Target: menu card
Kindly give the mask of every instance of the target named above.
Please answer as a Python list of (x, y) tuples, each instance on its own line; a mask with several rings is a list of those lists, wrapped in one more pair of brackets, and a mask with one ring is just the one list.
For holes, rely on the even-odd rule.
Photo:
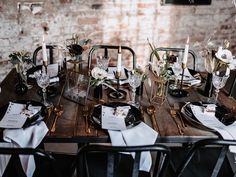
[(124, 106), (112, 107), (102, 106), (102, 119), (101, 117), (102, 123), (102, 127), (103, 129), (116, 130), (125, 130), (126, 128), (125, 119), (128, 114), (130, 107), (131, 106)]
[(7, 109), (5, 114), (0, 122), (0, 127), (3, 128), (22, 128), (27, 119), (31, 117), (37, 113), (41, 110), (41, 106), (35, 106), (23, 104), (17, 103), (9, 102), (9, 105)]

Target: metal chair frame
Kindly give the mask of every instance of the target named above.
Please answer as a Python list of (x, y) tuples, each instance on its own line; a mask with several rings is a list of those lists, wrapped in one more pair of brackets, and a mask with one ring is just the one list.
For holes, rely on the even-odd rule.
[[(111, 49), (117, 49), (118, 51), (119, 47), (120, 46), (112, 45), (94, 45), (90, 50), (88, 56), (88, 70), (90, 75), (91, 68), (90, 70), (91, 67), (92, 59), (94, 51), (98, 50), (99, 49), (104, 49), (104, 56), (107, 56), (108, 54), (108, 50)], [(122, 51), (123, 50), (127, 50), (130, 51), (131, 55), (132, 53), (133, 65), (133, 69), (137, 68), (136, 67), (136, 57), (135, 53), (132, 48), (125, 46), (121, 46)]]
[[(153, 59), (154, 53), (160, 51), (167, 51), (180, 52), (184, 52), (185, 49), (183, 48), (167, 48), (161, 47), (159, 48), (155, 48), (155, 50), (151, 52), (149, 61), (151, 62)], [(193, 50), (189, 50), (188, 53), (192, 56), (193, 60), (193, 70), (197, 69), (196, 68), (196, 59), (197, 57), (194, 51)]]
[[(139, 175), (139, 164), (142, 151), (143, 152), (148, 151), (153, 152), (157, 152), (157, 156), (155, 162), (154, 161), (153, 175), (151, 176), (159, 177), (163, 177), (167, 169), (169, 163), (170, 157), (170, 152), (169, 148), (163, 145), (159, 144), (153, 144), (155, 145), (135, 146), (121, 146), (99, 145), (86, 145), (81, 148), (78, 153), (77, 158), (77, 159), (81, 159), (82, 156), (84, 159), (82, 163), (84, 166), (86, 177), (89, 177), (89, 173), (88, 166), (86, 158), (86, 155), (88, 155), (88, 153), (106, 153), (107, 155), (107, 172), (106, 177), (114, 177), (115, 173), (114, 172), (118, 164), (117, 164), (115, 160), (117, 156), (118, 155), (122, 152), (123, 153), (130, 153), (135, 152), (135, 157), (133, 162), (132, 177), (138, 177)], [(81, 166), (80, 168), (77, 169), (81, 169)]]
[(33, 155), (34, 157), (39, 156), (37, 157), (42, 157), (45, 161), (49, 161), (51, 166), (54, 171), (56, 175), (56, 177), (61, 177), (61, 175), (57, 169), (55, 165), (55, 161), (54, 157), (45, 151), (44, 151), (40, 149), (24, 148), (15, 148), (9, 147), (11, 148), (5, 147), (0, 147), (0, 154), (3, 155), (10, 155), (14, 156), (23, 155)]
[(212, 146), (214, 146), (221, 147), (221, 151), (215, 165), (213, 170), (212, 171), (211, 177), (217, 177), (218, 174), (223, 164), (225, 158), (227, 154), (230, 145), (231, 146), (236, 146), (236, 141), (232, 140), (211, 139), (202, 139), (204, 140), (200, 140), (194, 143), (188, 152), (185, 158), (181, 164), (177, 169), (175, 173), (175, 177), (181, 177), (185, 169), (186, 168), (196, 152), (201, 148)]
[[(50, 50), (49, 51), (49, 64), (53, 64), (54, 60), (53, 59), (53, 49), (54, 49), (58, 46), (54, 45), (46, 45), (46, 49)], [(36, 66), (37, 62), (37, 56), (39, 51), (42, 50), (42, 46), (38, 46), (40, 47), (37, 47), (33, 53), (33, 62)]]

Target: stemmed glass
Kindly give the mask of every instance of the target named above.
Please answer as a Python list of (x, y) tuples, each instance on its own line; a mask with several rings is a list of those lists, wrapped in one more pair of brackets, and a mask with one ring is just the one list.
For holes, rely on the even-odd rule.
[(28, 88), (29, 89), (30, 89), (34, 86), (28, 84), (27, 79), (27, 72), (31, 67), (32, 69), (32, 64), (31, 64), (25, 62), (21, 65), (22, 75), (23, 78), (21, 79), (23, 79), (25, 83)]
[(135, 100), (136, 88), (140, 86), (141, 85), (142, 75), (141, 75), (137, 73), (129, 73), (128, 81), (130, 86), (131, 86), (132, 90), (132, 94), (131, 101), (127, 102), (130, 104), (136, 107), (138, 107), (138, 103), (135, 102)]
[(108, 68), (109, 62), (109, 58), (104, 56), (98, 56), (97, 59), (97, 66), (100, 68), (105, 70), (105, 72)]
[(42, 103), (48, 108), (53, 106), (53, 104), (52, 103), (47, 101), (46, 94), (46, 89), (48, 86), (50, 82), (50, 80), (49, 76), (46, 72), (42, 72), (38, 71), (34, 73), (38, 86), (40, 86), (42, 89), (43, 94), (41, 95), (43, 95), (43, 99)]
[(214, 72), (213, 75), (213, 79), (212, 81), (215, 88), (215, 103), (216, 105), (217, 101), (219, 90), (220, 89), (224, 87), (226, 83), (228, 78), (229, 78), (229, 75), (225, 76), (227, 75), (221, 76), (219, 72)]
[(170, 84), (169, 88), (172, 90), (178, 89), (178, 76), (182, 73), (182, 69), (183, 70), (180, 62), (179, 61), (178, 59), (173, 65), (172, 68), (173, 71), (175, 76), (175, 83), (174, 84)]

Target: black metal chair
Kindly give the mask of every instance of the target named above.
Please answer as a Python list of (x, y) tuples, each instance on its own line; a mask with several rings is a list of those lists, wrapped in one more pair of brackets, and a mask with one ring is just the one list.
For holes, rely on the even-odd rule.
[[(49, 64), (53, 64), (54, 60), (54, 54), (53, 49), (54, 49), (58, 46), (54, 45), (46, 45), (46, 49), (48, 50)], [(38, 46), (40, 47), (37, 47), (33, 53), (33, 63), (36, 65), (38, 65), (38, 62), (37, 61), (39, 60), (38, 57), (40, 53), (41, 51), (42, 53), (42, 46)], [(40, 61), (44, 60), (42, 58), (41, 57)]]
[[(119, 177), (123, 176), (128, 177), (148, 176), (163, 177), (168, 166), (170, 153), (169, 149), (165, 146), (158, 144), (153, 145), (127, 147), (104, 145), (87, 145), (81, 148), (78, 153), (77, 158), (78, 161), (77, 166), (77, 175), (87, 177), (115, 177), (113, 176)], [(146, 151), (150, 151), (155, 158), (153, 160), (152, 167), (150, 172), (139, 171), (139, 165), (141, 153)], [(130, 153), (135, 153), (135, 158), (133, 159)]]
[[(115, 50), (119, 51), (118, 50), (120, 46), (112, 45), (94, 45), (90, 50), (88, 56), (88, 67), (89, 75), (91, 70), (92, 61), (94, 57), (94, 52), (100, 50), (104, 50), (103, 52), (105, 57), (108, 57), (109, 53), (109, 51)], [(133, 70), (136, 66), (136, 57), (135, 53), (132, 48), (125, 46), (121, 46), (122, 51), (124, 50), (129, 52), (132, 56), (132, 64)]]
[[(205, 140), (200, 140), (196, 142), (192, 145), (184, 159), (178, 167), (176, 171), (174, 176), (176, 177), (199, 176), (215, 177), (219, 176), (220, 172), (225, 174), (221, 174), (221, 176), (226, 176), (228, 177), (233, 176), (233, 171), (229, 171), (231, 170), (230, 165), (228, 161), (226, 161), (226, 156), (228, 152), (229, 148), (229, 146), (236, 146), (236, 141), (232, 140), (210, 139), (203, 139)], [(201, 154), (200, 150), (206, 150), (204, 149), (209, 148), (207, 152), (209, 153), (207, 154)], [(195, 172), (192, 168), (191, 170), (190, 164), (194, 164)], [(213, 149), (215, 153), (216, 152), (215, 154), (210, 154)], [(215, 151), (217, 149), (219, 151)], [(221, 169), (224, 168), (224, 170)], [(216, 156), (215, 158), (213, 157)]]
[(23, 170), (20, 162), (19, 155), (33, 155), (35, 160), (36, 168), (33, 177), (51, 177), (49, 176), (61, 177), (61, 173), (58, 170), (55, 163), (55, 160), (52, 155), (44, 151), (39, 149), (25, 148), (14, 148), (0, 147), (0, 155), (2, 156), (7, 155), (11, 155), (11, 157), (9, 161), (3, 174), (3, 177), (25, 177), (26, 175)]
[[(186, 49), (182, 48), (167, 48), (161, 47), (159, 48), (155, 48), (155, 50), (151, 52), (149, 60), (150, 62), (154, 60), (153, 59), (155, 52), (158, 52), (159, 55), (159, 52), (172, 52), (172, 54), (170, 55), (177, 57), (179, 54), (180, 51), (183, 57), (184, 50)], [(192, 67), (188, 66), (187, 67), (194, 70), (195, 72), (196, 66), (196, 57), (197, 59), (195, 52), (193, 50), (189, 50), (188, 52), (190, 55), (191, 56), (187, 58), (191, 58), (192, 62)], [(189, 64), (189, 61), (188, 62)]]

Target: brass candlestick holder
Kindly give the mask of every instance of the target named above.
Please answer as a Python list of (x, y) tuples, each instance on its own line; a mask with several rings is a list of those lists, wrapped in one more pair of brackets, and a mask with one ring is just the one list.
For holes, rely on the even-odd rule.
[(187, 91), (185, 90), (183, 90), (183, 81), (184, 73), (186, 66), (186, 64), (182, 63), (182, 73), (180, 87), (179, 89), (175, 89), (170, 92), (171, 95), (175, 97), (185, 97), (189, 95)]

